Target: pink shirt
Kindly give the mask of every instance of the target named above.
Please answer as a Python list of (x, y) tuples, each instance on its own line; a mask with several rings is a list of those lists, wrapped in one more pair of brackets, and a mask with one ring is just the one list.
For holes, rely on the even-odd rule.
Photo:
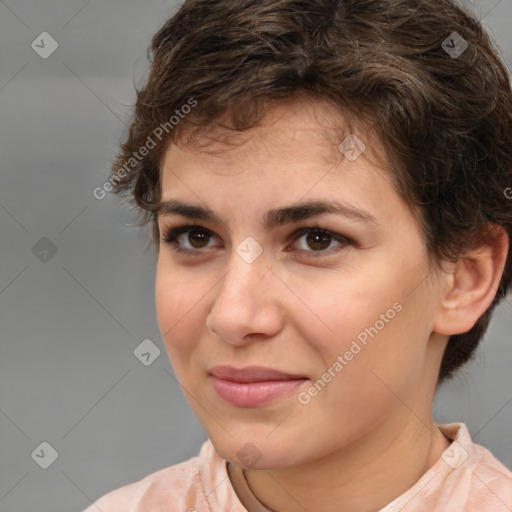
[[(473, 442), (464, 423), (453, 423), (437, 426), (452, 442), (439, 459), (410, 489), (383, 508), (378, 512), (512, 512), (512, 473), (485, 448)], [(229, 464), (229, 474), (226, 462), (216, 453), (211, 441), (207, 440), (201, 447), (199, 455), (179, 464), (157, 471), (136, 482), (109, 492), (83, 512), (247, 512), (237, 495), (230, 480), (230, 476), (242, 485), (244, 500), (250, 504), (250, 512), (269, 512), (250, 491), (240, 467)]]

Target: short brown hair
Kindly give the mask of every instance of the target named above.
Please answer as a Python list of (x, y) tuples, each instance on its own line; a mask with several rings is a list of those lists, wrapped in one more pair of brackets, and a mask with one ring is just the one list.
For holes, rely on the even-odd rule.
[[(257, 125), (271, 103), (287, 100), (300, 94), (330, 101), (345, 117), (377, 134), (391, 165), (394, 187), (416, 214), (432, 262), (456, 261), (464, 252), (483, 243), (493, 244), (492, 224), (503, 226), (512, 240), (512, 202), (506, 191), (512, 187), (512, 93), (509, 76), (496, 46), (470, 11), (450, 0), (187, 0), (154, 36), (149, 50), (152, 66), (144, 86), (138, 91), (134, 115), (128, 134), (111, 169), (115, 176), (114, 193), (128, 194), (144, 218), (143, 224), (153, 221), (153, 241), (159, 244), (155, 210), (160, 198), (160, 166), (163, 153), (187, 125), (202, 129), (229, 112), (233, 130), (245, 130)], [(509, 251), (504, 272), (493, 302), (469, 332), (451, 336), (441, 364), (438, 384), (470, 359), (489, 324), (493, 308), (506, 294), (512, 278), (512, 259)], [(151, 138), (155, 146), (127, 170), (126, 164)], [(168, 121), (182, 112), (177, 124)]]

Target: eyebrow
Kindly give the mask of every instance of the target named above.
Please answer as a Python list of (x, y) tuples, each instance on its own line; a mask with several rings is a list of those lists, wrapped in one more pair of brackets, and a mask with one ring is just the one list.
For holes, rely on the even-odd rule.
[[(304, 220), (319, 215), (329, 213), (343, 216), (351, 220), (372, 223), (378, 225), (377, 221), (373, 215), (359, 208), (349, 204), (337, 201), (327, 201), (321, 200), (296, 203), (288, 206), (272, 209), (265, 213), (262, 224), (268, 231), (275, 227)], [(167, 200), (159, 203), (156, 209), (156, 216), (166, 216), (179, 215), (190, 219), (213, 222), (224, 224), (223, 220), (207, 206), (192, 205), (176, 200)]]

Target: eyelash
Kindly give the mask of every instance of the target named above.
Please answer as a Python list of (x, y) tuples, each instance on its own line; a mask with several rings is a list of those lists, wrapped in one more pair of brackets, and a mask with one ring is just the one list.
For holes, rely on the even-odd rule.
[[(303, 236), (312, 233), (330, 236), (341, 245), (334, 249), (329, 249), (314, 251), (299, 250), (299, 252), (311, 253), (315, 257), (319, 257), (334, 254), (344, 249), (349, 245), (353, 245), (353, 241), (348, 238), (315, 225), (302, 228), (293, 233), (292, 237), (294, 243)], [(214, 234), (208, 229), (198, 225), (182, 225), (167, 230), (165, 235), (160, 238), (162, 242), (172, 247), (175, 252), (196, 257), (202, 256), (206, 253), (206, 249), (185, 249), (177, 245), (176, 240), (180, 234), (189, 233), (193, 231), (198, 231), (210, 235)]]

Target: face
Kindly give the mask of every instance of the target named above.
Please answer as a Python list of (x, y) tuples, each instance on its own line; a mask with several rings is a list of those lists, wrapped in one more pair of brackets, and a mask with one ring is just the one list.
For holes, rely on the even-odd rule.
[[(169, 146), (162, 165), (162, 199), (208, 209), (214, 216), (192, 216), (184, 210), (177, 214), (173, 203), (157, 215), (161, 238), (156, 275), (156, 302), (158, 322), (173, 369), (192, 408), (221, 457), (241, 465), (253, 449), (252, 467), (259, 469), (289, 467), (317, 459), (348, 447), (383, 424), (403, 415), (403, 402), (414, 408), (433, 392), (437, 360), (434, 365), (430, 341), (440, 287), (432, 279), (420, 231), (407, 205), (398, 196), (384, 172), (372, 163), (379, 148), (361, 133), (355, 135), (367, 146), (362, 154), (343, 152), (337, 147), (343, 140), (331, 126), (344, 120), (325, 103), (296, 101), (273, 108), (260, 126), (251, 130), (235, 144), (214, 143), (201, 149), (188, 144)], [(211, 375), (212, 369), (222, 364), (239, 370), (256, 366), (283, 372), (288, 380), (270, 374), (245, 372), (244, 376)], [(300, 203), (338, 204), (338, 211), (315, 208), (292, 209)], [(253, 383), (240, 383), (245, 377)]]

